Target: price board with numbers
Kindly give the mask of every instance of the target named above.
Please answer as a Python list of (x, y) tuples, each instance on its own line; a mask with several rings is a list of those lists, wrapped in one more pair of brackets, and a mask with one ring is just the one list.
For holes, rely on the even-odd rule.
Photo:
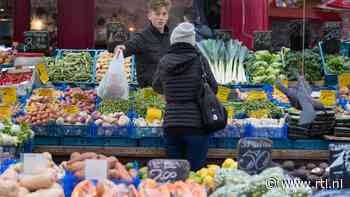
[(24, 43), (25, 51), (28, 52), (45, 52), (49, 50), (49, 40), (50, 40), (48, 31), (28, 31), (24, 32)]

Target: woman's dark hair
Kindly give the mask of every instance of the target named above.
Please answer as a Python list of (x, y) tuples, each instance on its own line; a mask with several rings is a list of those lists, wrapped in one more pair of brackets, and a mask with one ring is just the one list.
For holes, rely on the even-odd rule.
[(157, 11), (163, 7), (164, 7), (168, 10), (170, 10), (171, 4), (172, 3), (168, 0), (149, 0), (148, 5), (148, 10), (151, 11)]

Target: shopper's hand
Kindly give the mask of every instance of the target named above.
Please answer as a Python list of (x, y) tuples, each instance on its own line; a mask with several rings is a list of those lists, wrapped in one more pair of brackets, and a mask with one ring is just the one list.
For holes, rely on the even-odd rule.
[(120, 53), (124, 51), (126, 49), (125, 45), (119, 45), (115, 47), (114, 51), (115, 57), (118, 57)]

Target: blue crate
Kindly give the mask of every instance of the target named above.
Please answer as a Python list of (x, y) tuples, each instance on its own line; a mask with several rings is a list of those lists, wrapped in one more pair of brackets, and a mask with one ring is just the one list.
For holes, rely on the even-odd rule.
[(70, 81), (52, 82), (55, 84), (73, 84), (79, 86), (93, 86), (95, 85), (96, 77), (96, 66), (97, 50), (93, 49), (57, 49), (57, 53), (56, 58), (57, 59), (61, 58), (65, 53), (73, 53), (86, 52), (90, 53), (90, 54), (92, 58), (92, 66), (91, 64), (93, 74), (92, 79), (91, 81), (87, 82), (76, 82)]
[(63, 136), (88, 136), (91, 132), (91, 125), (56, 125), (55, 128), (56, 132), (60, 133)]
[(273, 149), (293, 149), (293, 143), (292, 141), (287, 139), (282, 139), (284, 140), (273, 140)]
[(59, 137), (50, 137), (36, 136), (34, 139), (34, 144), (37, 145), (61, 145), (61, 138)]
[(217, 146), (216, 137), (215, 139), (213, 135), (212, 134), (209, 138), (208, 143), (208, 148), (216, 148)]
[(328, 150), (329, 146), (329, 142), (324, 140), (295, 140), (293, 143), (293, 149), (298, 149), (315, 150)]
[(137, 147), (138, 143), (137, 139), (125, 138), (114, 137), (106, 138), (97, 138), (77, 137), (64, 137), (62, 140), (63, 145), (72, 146), (100, 146), (119, 147)]
[(163, 127), (134, 127), (133, 130), (134, 130), (133, 132), (137, 138), (142, 138), (153, 137), (151, 138), (158, 137), (162, 137), (163, 135), (164, 130)]
[(216, 138), (216, 146), (217, 148), (228, 149), (236, 149), (237, 147), (237, 146), (239, 139), (235, 138)]
[(244, 131), (244, 127), (241, 127), (232, 125), (228, 125), (225, 127), (226, 128), (222, 130), (214, 133), (214, 137), (217, 138), (239, 138), (241, 137), (241, 133)]
[(136, 138), (135, 131), (132, 126), (132, 124), (130, 124), (126, 126), (98, 126), (92, 123), (88, 137), (100, 138), (107, 137), (119, 137)]
[(147, 137), (143, 138), (140, 138), (139, 141), (139, 146), (142, 147), (148, 147), (157, 148), (161, 148), (165, 147), (165, 143), (164, 138), (160, 137)]
[(254, 127), (253, 125), (248, 123), (248, 124), (245, 125), (245, 130), (243, 136), (246, 137), (263, 137), (273, 139), (287, 139), (288, 137), (288, 129), (286, 123), (283, 127), (275, 128), (271, 128), (267, 127), (263, 128), (259, 127), (259, 128)]
[(55, 129), (56, 127), (52, 125), (34, 125), (32, 126), (31, 127), (31, 128), (35, 134), (35, 136), (47, 136), (60, 137), (62, 134), (58, 131), (60, 130)]
[(342, 56), (345, 56), (350, 57), (350, 42), (343, 42), (341, 45), (341, 47), (340, 52)]
[(10, 166), (17, 163), (17, 160), (11, 159), (8, 159), (4, 160), (2, 163), (1, 161), (0, 168), (0, 175), (4, 173)]

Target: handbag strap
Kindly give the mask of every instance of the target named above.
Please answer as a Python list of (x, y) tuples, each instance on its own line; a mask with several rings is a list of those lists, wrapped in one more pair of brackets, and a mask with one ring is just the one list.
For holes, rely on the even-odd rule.
[(204, 63), (202, 57), (203, 59), (202, 55), (199, 55), (201, 67), (201, 77), (204, 83), (208, 83), (207, 78), (207, 74), (204, 67)]

